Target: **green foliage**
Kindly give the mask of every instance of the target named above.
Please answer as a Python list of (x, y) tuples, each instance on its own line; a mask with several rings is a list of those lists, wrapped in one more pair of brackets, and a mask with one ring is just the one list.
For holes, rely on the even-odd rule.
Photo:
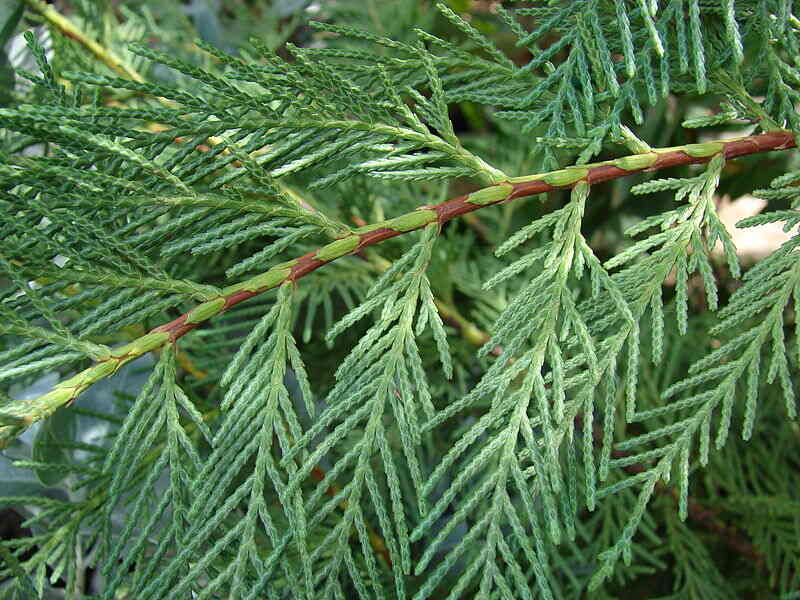
[(0, 444), (0, 503), (23, 514), (29, 535), (0, 540), (0, 591), (9, 598), (431, 598), (787, 598), (800, 587), (797, 396), (800, 277), (796, 234), (753, 265), (743, 259), (718, 199), (751, 193), (769, 202), (766, 211), (739, 221), (740, 229), (777, 224), (792, 233), (800, 223), (800, 164), (791, 147), (800, 131), (800, 23), (789, 0), (591, 0), (536, 2), (150, 2), (24, 1), (0, 8), (0, 261)]

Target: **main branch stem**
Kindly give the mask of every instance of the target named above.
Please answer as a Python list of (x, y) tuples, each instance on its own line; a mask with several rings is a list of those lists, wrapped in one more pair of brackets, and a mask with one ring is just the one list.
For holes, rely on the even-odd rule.
[(246, 281), (224, 288), (220, 297), (203, 303), (173, 321), (160, 326), (129, 344), (111, 351), (110, 355), (82, 372), (60, 383), (51, 391), (39, 397), (7, 407), (0, 414), (0, 447), (5, 446), (34, 423), (49, 416), (59, 408), (69, 404), (94, 383), (113, 374), (123, 365), (150, 351), (177, 340), (205, 321), (251, 298), (289, 281), (294, 282), (337, 258), (356, 253), (384, 241), (436, 223), (440, 226), (456, 217), (490, 206), (555, 190), (569, 189), (582, 180), (592, 184), (619, 178), (643, 171), (651, 171), (669, 167), (707, 162), (718, 153), (723, 153), (726, 159), (797, 147), (794, 135), (787, 131), (771, 131), (766, 133), (730, 140), (655, 150), (614, 160), (572, 167), (543, 174), (515, 178), (432, 206), (421, 207), (413, 212), (364, 227), (347, 236), (289, 262), (274, 266), (269, 270)]

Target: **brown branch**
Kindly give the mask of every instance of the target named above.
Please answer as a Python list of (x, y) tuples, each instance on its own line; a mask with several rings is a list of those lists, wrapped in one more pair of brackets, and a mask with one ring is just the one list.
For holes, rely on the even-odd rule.
[[(636, 172), (651, 171), (669, 167), (709, 162), (716, 152), (703, 156), (695, 155), (689, 146), (708, 146), (704, 143), (657, 152), (654, 163), (644, 168), (628, 169), (618, 167), (615, 161), (565, 169), (524, 181), (530, 178), (517, 178), (509, 194), (495, 201), (483, 203), (471, 199), (472, 194), (465, 194), (431, 207), (422, 207), (416, 213), (421, 215), (426, 211), (434, 213), (428, 218), (419, 218), (419, 224), (398, 223), (399, 227), (394, 227), (392, 222), (414, 214), (410, 213), (394, 219), (375, 225), (371, 231), (353, 234), (359, 238), (353, 249), (341, 255), (354, 253), (384, 241), (424, 227), (435, 222), (441, 225), (455, 218), (487, 206), (561, 189), (569, 189), (583, 180), (593, 184), (628, 176)], [(746, 155), (797, 147), (794, 135), (787, 131), (775, 131), (726, 142), (714, 142), (728, 159)], [(314, 250), (285, 265), (291, 270), (282, 280), (271, 286), (247, 291), (236, 292), (225, 298), (225, 306), (218, 312), (223, 312), (244, 301), (286, 281), (295, 282), (335, 259), (325, 260), (318, 257), (320, 250)], [(200, 323), (187, 323), (188, 313), (156, 329), (152, 332), (169, 332), (171, 340), (179, 339)], [(559, 185), (558, 177), (563, 174), (564, 183)], [(576, 176), (573, 181), (566, 181), (572, 175)]]
[[(689, 497), (687, 503), (687, 513), (690, 520), (718, 538), (732, 551), (760, 567), (764, 565), (765, 557), (744, 533), (720, 519), (717, 510), (708, 507), (696, 499)], [(679, 498), (678, 490), (673, 486), (666, 484), (662, 481), (658, 481), (655, 488), (657, 492), (671, 496), (677, 502)], [(621, 468), (630, 475), (637, 475), (646, 471), (647, 467), (640, 463), (633, 463)], [(597, 447), (603, 444), (603, 429), (598, 425), (594, 424), (592, 428), (592, 437)], [(632, 452), (613, 449), (610, 453), (611, 458), (620, 459), (632, 456)], [(577, 428), (582, 428), (583, 422), (579, 416), (574, 419)]]

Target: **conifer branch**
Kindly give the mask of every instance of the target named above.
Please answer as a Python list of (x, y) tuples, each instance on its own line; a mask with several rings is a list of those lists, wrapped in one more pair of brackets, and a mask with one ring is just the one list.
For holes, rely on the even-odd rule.
[[(111, 12), (84, 1), (11, 0), (12, 15), (0, 8), (0, 54), (14, 90), (0, 99), (1, 298), (0, 447), (31, 426), (0, 458), (43, 485), (5, 485), (0, 502), (30, 513), (33, 536), (3, 541), (6, 584), (43, 597), (57, 578), (72, 595), (89, 592), (157, 600), (197, 597), (398, 598), (571, 598), (628, 591), (628, 582), (672, 583), (672, 596), (723, 600), (738, 594), (789, 595), (798, 586), (796, 443), (798, 322), (790, 308), (800, 303), (800, 191), (795, 152), (726, 163), (739, 156), (796, 146), (800, 128), (800, 23), (785, 0), (532, 2), (467, 15), (444, 1), (375, 3), (367, 16), (355, 0), (327, 3), (297, 47), (285, 35), (310, 12), (299, 6), (289, 21), (244, 5), (185, 7), (144, 0)], [(789, 239), (743, 273), (746, 251), (715, 200), (745, 191), (770, 203), (764, 212), (736, 223), (736, 229), (779, 224)], [(728, 133), (750, 124), (765, 134), (693, 145), (678, 125)], [(157, 359), (144, 382), (139, 360), (111, 381), (100, 381), (150, 350)], [(23, 33), (25, 11), (40, 30)], [(299, 288), (294, 282), (335, 260)], [(107, 436), (87, 438), (100, 421)], [(708, 475), (689, 486), (695, 467)], [(734, 566), (715, 550), (741, 557)]]
[(796, 147), (796, 140), (792, 132), (779, 130), (740, 138), (658, 149), (649, 152), (591, 164), (570, 167), (541, 174), (513, 178), (432, 206), (425, 206), (406, 214), (357, 229), (351, 234), (291, 261), (279, 264), (261, 274), (223, 289), (219, 297), (202, 303), (178, 318), (121, 347), (111, 350), (110, 356), (78, 374), (60, 383), (51, 391), (34, 399), (8, 407), (0, 415), (0, 448), (6, 445), (34, 423), (47, 417), (60, 407), (68, 405), (94, 383), (113, 374), (121, 367), (142, 355), (167, 343), (173, 343), (205, 321), (230, 309), (242, 302), (288, 282), (294, 282), (342, 256), (356, 253), (381, 242), (425, 227), (433, 223), (443, 224), (457, 217), (485, 207), (556, 190), (570, 189), (580, 182), (594, 184), (642, 172), (683, 165), (706, 163), (720, 153), (727, 159), (776, 150), (782, 150)]

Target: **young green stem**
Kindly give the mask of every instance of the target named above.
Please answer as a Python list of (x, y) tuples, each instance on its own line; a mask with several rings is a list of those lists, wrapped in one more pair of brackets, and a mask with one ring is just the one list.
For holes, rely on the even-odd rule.
[(144, 78), (131, 66), (109, 49), (103, 46), (93, 39), (67, 19), (51, 6), (39, 0), (26, 0), (29, 6), (67, 37), (74, 40), (86, 48), (100, 61), (112, 70), (123, 77), (140, 83), (144, 83)]

